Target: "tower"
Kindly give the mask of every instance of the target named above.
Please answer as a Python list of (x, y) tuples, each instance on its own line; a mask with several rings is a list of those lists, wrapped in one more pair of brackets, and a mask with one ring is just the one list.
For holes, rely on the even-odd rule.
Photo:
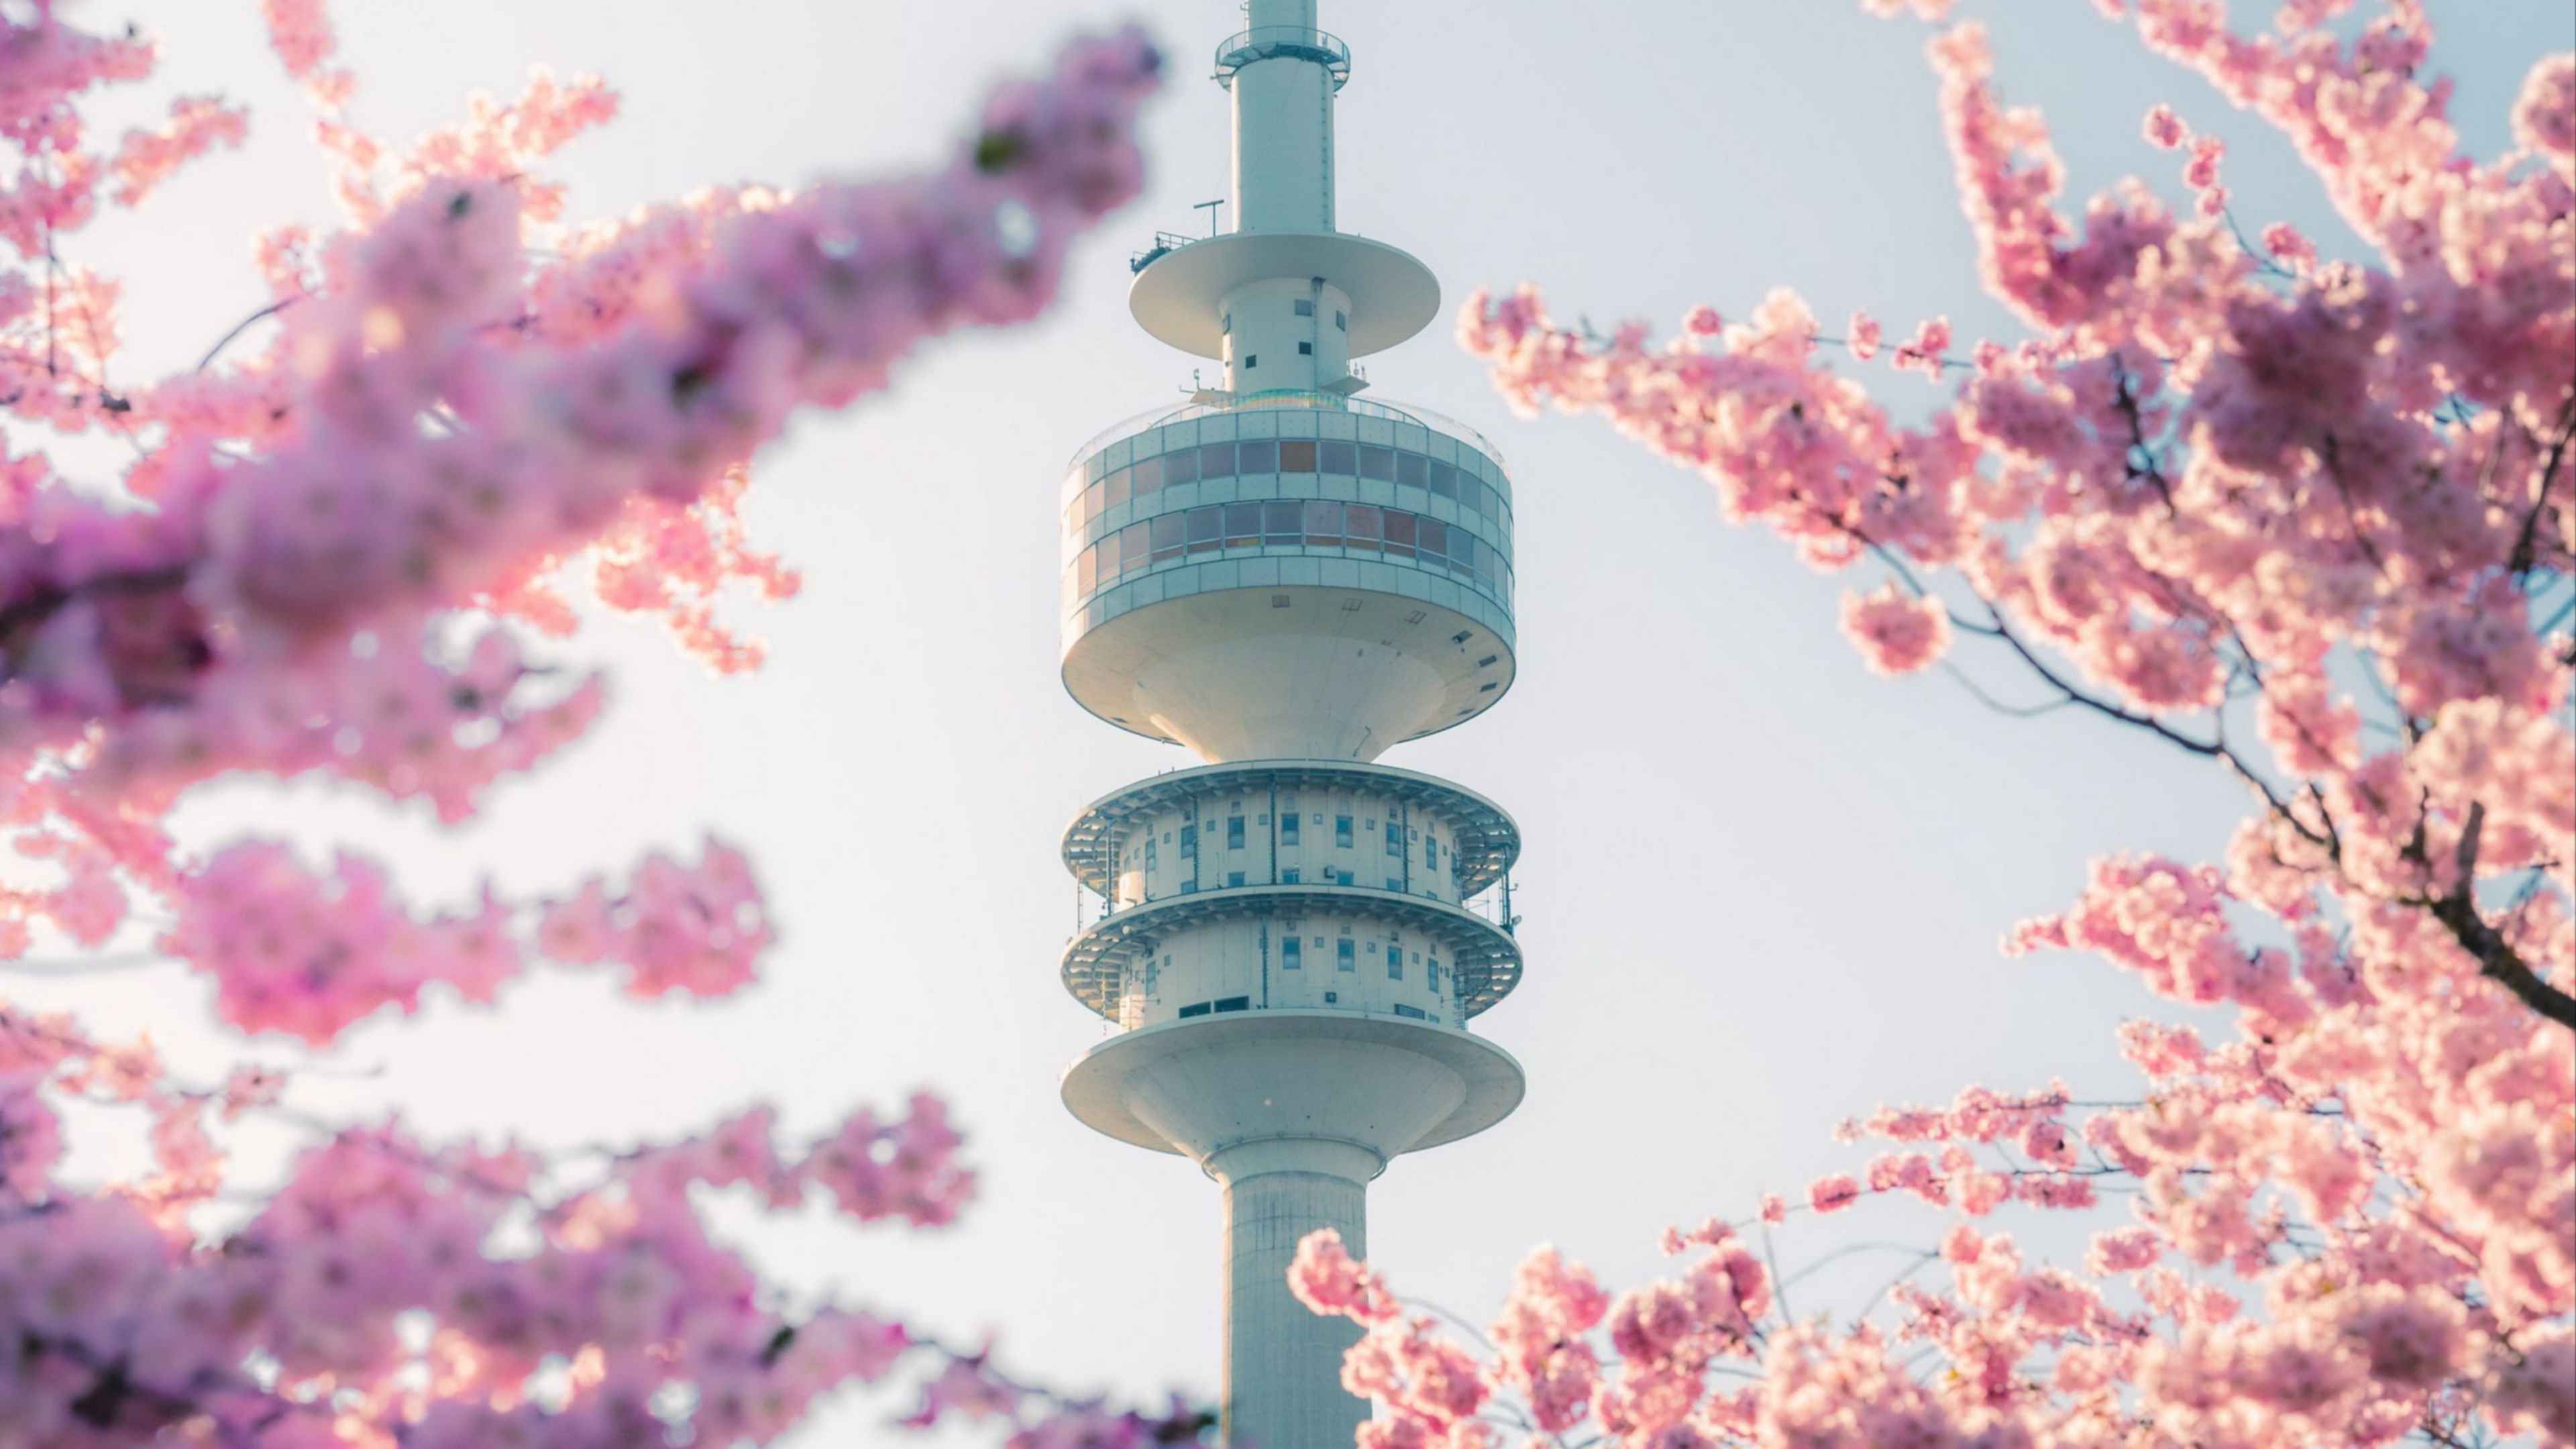
[(1467, 1027), (1516, 985), (1522, 964), (1507, 906), (1519, 831), (1499, 805), (1441, 778), (1375, 763), (1387, 748), (1470, 720), (1503, 696), (1514, 677), (1512, 500), (1501, 458), (1476, 432), (1422, 409), (1360, 398), (1369, 383), (1350, 362), (1408, 339), (1439, 313), (1437, 279), (1403, 250), (1334, 230), (1333, 100), (1351, 73), (1348, 47), (1315, 27), (1315, 0), (1248, 0), (1249, 27), (1218, 45), (1213, 68), (1233, 107), (1232, 229), (1198, 239), (1163, 235), (1135, 261), (1130, 311), (1153, 337), (1224, 365), (1222, 385), (1103, 431), (1075, 456), (1063, 493), (1062, 677), (1072, 698), (1106, 723), (1189, 748), (1207, 763), (1131, 784), (1084, 807), (1064, 834), (1063, 859), (1096, 906), (1061, 958), (1066, 989), (1118, 1030), (1064, 1073), (1062, 1098), (1080, 1121), (1125, 1143), (1191, 1157), (1224, 1189), (1227, 1218), (1223, 1407), (1226, 1443), (1285, 1449), (1348, 1445), (1368, 1408), (1339, 1388), (1340, 1361), (1357, 1330), (1297, 1305), (1284, 1280), (1299, 1240), (1325, 1226), (1365, 1253), (1364, 1189), (1395, 1157), (1475, 1134), (1511, 1113), (1525, 1091), (1519, 1063)]

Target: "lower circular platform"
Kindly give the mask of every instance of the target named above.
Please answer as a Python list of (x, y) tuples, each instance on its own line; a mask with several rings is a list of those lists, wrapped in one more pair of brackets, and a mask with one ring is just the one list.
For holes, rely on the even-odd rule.
[(1463, 1030), (1343, 1010), (1257, 1010), (1160, 1024), (1113, 1037), (1078, 1058), (1062, 1076), (1062, 1098), (1072, 1114), (1099, 1133), (1138, 1146), (1204, 1161), (1213, 1154), (1246, 1142), (1310, 1136), (1351, 1143), (1386, 1159), (1472, 1136), (1508, 1116), (1525, 1096), (1525, 1073), (1509, 1051)]

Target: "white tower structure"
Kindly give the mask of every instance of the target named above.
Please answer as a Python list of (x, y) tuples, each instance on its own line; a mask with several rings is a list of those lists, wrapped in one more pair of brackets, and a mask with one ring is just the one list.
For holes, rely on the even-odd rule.
[(1315, 28), (1315, 0), (1249, 0), (1247, 29), (1217, 47), (1214, 75), (1233, 105), (1232, 229), (1200, 239), (1164, 235), (1135, 261), (1131, 313), (1157, 339), (1224, 365), (1223, 386), (1108, 429), (1077, 453), (1064, 489), (1063, 679), (1074, 700), (1107, 723), (1191, 749), (1207, 763), (1134, 783), (1086, 806), (1064, 834), (1063, 859), (1097, 907), (1062, 956), (1064, 985), (1117, 1031), (1067, 1069), (1062, 1097), (1077, 1118), (1113, 1138), (1194, 1159), (1224, 1189), (1227, 1217), (1223, 1414), (1226, 1443), (1283, 1449), (1348, 1445), (1368, 1406), (1339, 1388), (1340, 1361), (1357, 1330), (1297, 1305), (1284, 1277), (1300, 1239), (1325, 1226), (1365, 1253), (1364, 1188), (1396, 1157), (1478, 1133), (1514, 1111), (1525, 1091), (1520, 1065), (1467, 1027), (1516, 985), (1522, 964), (1507, 903), (1519, 832), (1499, 805), (1447, 781), (1374, 762), (1389, 747), (1467, 721), (1499, 700), (1514, 678), (1512, 492), (1498, 453), (1472, 430), (1417, 408), (1368, 402), (1351, 360), (1405, 341), (1439, 313), (1437, 280), (1406, 252), (1334, 230), (1333, 100), (1351, 73), (1347, 46)]

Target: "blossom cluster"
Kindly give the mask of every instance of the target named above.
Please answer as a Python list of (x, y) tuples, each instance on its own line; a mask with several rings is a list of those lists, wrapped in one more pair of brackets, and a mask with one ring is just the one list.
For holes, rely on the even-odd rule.
[[(697, 195), (604, 225), (572, 222), (554, 154), (616, 116), (618, 95), (596, 77), (546, 75), (401, 148), (367, 132), (325, 0), (261, 0), (270, 48), (303, 91), (344, 224), (277, 227), (247, 249), (262, 288), (194, 370), (144, 379), (120, 352), (120, 284), (81, 267), (82, 229), (104, 209), (153, 202), (173, 175), (245, 140), (248, 114), (216, 96), (171, 99), (161, 120), (102, 145), (83, 116), (98, 91), (150, 78), (156, 44), (141, 32), (89, 35), (48, 4), (0, 9), (0, 249), (0, 416), (0, 821), (0, 963), (53, 947), (88, 953), (141, 936), (208, 979), (223, 1023), (324, 1050), (358, 1023), (445, 994), (484, 1004), (539, 960), (608, 970), (631, 995), (718, 997), (749, 986), (775, 937), (748, 858), (717, 840), (539, 897), (488, 885), (464, 909), (418, 912), (372, 859), (257, 837), (183, 850), (168, 820), (208, 780), (319, 775), (457, 823), (582, 734), (608, 701), (602, 677), (529, 652), (575, 633), (587, 604), (663, 620), (683, 649), (723, 671), (760, 662), (716, 611), (737, 586), (784, 599), (797, 575), (750, 541), (738, 518), (756, 453), (804, 413), (879, 391), (904, 356), (957, 328), (1022, 323), (1048, 304), (1072, 239), (1139, 188), (1134, 119), (1160, 63), (1136, 30), (1073, 39), (1048, 73), (1001, 86), (939, 165), (910, 178)], [(975, 1418), (1016, 1449), (1132, 1449), (1199, 1440), (1207, 1415), (1071, 1399), (1010, 1378), (989, 1352), (946, 1349), (885, 1307), (816, 1299), (768, 1278), (708, 1221), (713, 1199), (915, 1230), (948, 1226), (973, 1202), (977, 1179), (942, 1099), (921, 1093), (895, 1113), (859, 1109), (792, 1147), (767, 1107), (662, 1143), (564, 1152), (427, 1140), (397, 1120), (347, 1127), (311, 1109), (300, 1073), (246, 1060), (216, 1083), (191, 1082), (152, 1049), (0, 1001), (0, 1447), (70, 1449), (161, 1443), (288, 1449), (563, 1449), (777, 1440), (841, 1384), (899, 1381), (921, 1394), (916, 1426)], [(138, 1122), (143, 1171), (102, 1183), (73, 1176), (67, 1127)], [(131, 457), (121, 478), (71, 480), (20, 439), (103, 433)], [(309, 1138), (281, 1182), (234, 1161), (244, 1118)]]
[[(2012, 712), (2067, 708), (2231, 774), (2249, 812), (2215, 864), (2138, 854), (2099, 861), (2070, 909), (2014, 928), (2007, 949), (2085, 951), (2229, 1028), (2135, 1020), (2119, 1042), (2146, 1089), (2124, 1101), (1971, 1087), (1947, 1107), (1888, 1108), (1845, 1128), (1886, 1150), (1754, 1215), (1764, 1226), (1905, 1197), (1953, 1217), (1936, 1250), (1847, 1323), (1790, 1319), (1767, 1269), (1721, 1222), (1667, 1240), (1691, 1259), (1679, 1276), (1609, 1296), (1550, 1250), (1532, 1257), (1480, 1355), (1391, 1311), (1385, 1283), (1318, 1239), (1291, 1282), (1312, 1307), (1371, 1325), (1347, 1382), (1380, 1402), (1379, 1444), (1499, 1445), (1504, 1424), (1641, 1446), (2287, 1446), (2517, 1441), (2576, 1446), (2576, 908), (2576, 418), (2576, 55), (2543, 56), (2512, 105), (2513, 150), (2484, 160), (2461, 153), (2422, 6), (2403, 0), (2354, 25), (2336, 0), (2281, 5), (2271, 33), (2239, 34), (2201, 0), (2104, 0), (2101, 9), (2288, 138), (2371, 258), (2339, 261), (2286, 223), (2239, 232), (2218, 145), (2170, 106), (2148, 113), (2144, 142), (2177, 155), (2187, 214), (2130, 181), (2069, 216), (2045, 122), (2001, 100), (1984, 31), (1957, 24), (1930, 42), (1944, 128), (1985, 283), (2029, 333), (1955, 347), (1947, 319), (1928, 319), (1883, 360), (1955, 388), (1921, 423), (1901, 423), (1841, 358), (1873, 363), (1889, 333), (1863, 314), (1832, 340), (1797, 295), (1776, 290), (1738, 323), (1696, 306), (1665, 345), (1636, 323), (1604, 336), (1554, 324), (1535, 289), (1470, 300), (1458, 333), (1516, 407), (1590, 414), (1714, 485), (1729, 517), (1770, 527), (1820, 569), (1883, 572), (1884, 585), (1846, 597), (1841, 622), (1871, 670), (1898, 676), (1945, 664)], [(2099, 1217), (2081, 1265), (2033, 1263), (1995, 1218), (2036, 1211)], [(1863, 0), (1869, 10), (1942, 20), (1942, 0)]]

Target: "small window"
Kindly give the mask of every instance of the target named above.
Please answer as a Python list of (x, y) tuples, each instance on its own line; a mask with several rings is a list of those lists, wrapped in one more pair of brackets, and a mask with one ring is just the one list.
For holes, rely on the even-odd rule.
[(1181, 1007), (1175, 1015), (1184, 1018), (1206, 1015), (1211, 1011), (1211, 1003), (1203, 1002)]
[(1338, 546), (1343, 542), (1344, 506), (1341, 502), (1325, 500), (1308, 500), (1302, 504), (1305, 524), (1305, 542), (1312, 546)]
[(1283, 884), (1295, 885), (1301, 883), (1301, 873), (1299, 869), (1291, 868), (1281, 871), (1281, 880)]
[(1277, 471), (1277, 443), (1270, 441), (1246, 441), (1238, 446), (1238, 472), (1247, 475), (1271, 474)]
[[(1199, 475), (1200, 451), (1195, 449), (1184, 448), (1164, 455), (1161, 461), (1161, 481), (1168, 486), (1197, 481)], [(1138, 490), (1141, 494), (1144, 490), (1140, 480)]]
[(1347, 316), (1343, 310), (1337, 309), (1334, 314), (1336, 328), (1347, 332)]
[(1386, 878), (1386, 890), (1400, 892), (1403, 888), (1403, 883), (1400, 878), (1391, 876)]
[(1386, 954), (1389, 980), (1402, 981), (1404, 967), (1403, 952), (1399, 950), (1389, 950)]
[(1428, 1020), (1427, 1013), (1417, 1008), (1401, 1003), (1397, 1003), (1392, 1006), (1393, 1013), (1398, 1016), (1418, 1020)]
[(1436, 996), (1441, 992), (1441, 966), (1436, 957), (1427, 964), (1426, 973), (1429, 990)]
[(1224, 546), (1229, 547), (1258, 547), (1261, 542), (1262, 505), (1258, 503), (1223, 504)]
[(1424, 840), (1426, 866), (1436, 870), (1439, 865), (1439, 848), (1436, 840), (1426, 836)]
[(1195, 824), (1180, 826), (1179, 835), (1179, 852), (1182, 858), (1195, 858), (1197, 851), (1197, 829)]
[(1419, 487), (1426, 487), (1428, 459), (1422, 455), (1408, 452), (1398, 452), (1396, 456), (1396, 483)]
[(1316, 442), (1308, 440), (1283, 440), (1279, 445), (1279, 470), (1284, 473), (1312, 473), (1316, 470), (1317, 454)]
[(1248, 370), (1257, 368), (1258, 359), (1257, 354), (1247, 354), (1245, 358), (1243, 366)]
[(1247, 995), (1228, 998), (1218, 999), (1213, 1004), (1213, 1010), (1217, 1012), (1227, 1012), (1248, 1010), (1250, 1002)]
[(1231, 443), (1203, 444), (1198, 451), (1198, 472), (1200, 477), (1210, 479), (1235, 475), (1236, 469), (1235, 446)]
[(1263, 532), (1265, 541), (1272, 546), (1297, 546), (1302, 540), (1301, 508), (1297, 501), (1271, 501), (1260, 505), (1263, 510)]
[(1145, 843), (1144, 858), (1144, 868), (1149, 871), (1155, 870), (1158, 866), (1157, 851), (1157, 841), (1149, 835)]
[(1189, 552), (1214, 551), (1221, 547), (1222, 536), (1221, 507), (1212, 505), (1191, 509), (1184, 515), (1186, 520)]
[(1299, 832), (1301, 817), (1296, 814), (1283, 812), (1280, 821), (1280, 839), (1283, 844), (1292, 846), (1299, 844)]
[(1104, 481), (1103, 510), (1125, 504), (1129, 501), (1133, 477), (1133, 469), (1120, 469), (1112, 472)]
[(1335, 845), (1341, 848), (1351, 848), (1354, 842), (1354, 824), (1353, 817), (1346, 815), (1337, 815), (1335, 819)]
[(1354, 873), (1349, 870), (1345, 869), (1338, 872), (1338, 884), (1346, 887), (1355, 884)]
[(1312, 342), (1300, 341), (1297, 345), (1299, 355), (1311, 356), (1313, 352)]
[(1228, 872), (1227, 885), (1231, 887), (1242, 887), (1245, 883), (1245, 873), (1240, 871)]
[(1391, 857), (1401, 857), (1404, 853), (1404, 838), (1403, 827), (1396, 820), (1388, 820), (1385, 829), (1385, 840), (1386, 854)]
[(1351, 475), (1356, 472), (1355, 445), (1347, 441), (1324, 440), (1319, 445), (1319, 470), (1325, 473), (1340, 475)]
[(1344, 937), (1337, 941), (1336, 966), (1337, 972), (1356, 972), (1356, 943), (1352, 938)]
[(1298, 299), (1293, 302), (1293, 314), (1302, 317), (1310, 317), (1315, 315), (1315, 307), (1312, 300), (1304, 299)]
[(1390, 448), (1362, 445), (1357, 448), (1357, 460), (1360, 477), (1384, 481), (1393, 481), (1394, 453)]
[(1454, 499), (1457, 495), (1455, 473), (1450, 464), (1432, 459), (1428, 465), (1428, 489), (1434, 496)]

